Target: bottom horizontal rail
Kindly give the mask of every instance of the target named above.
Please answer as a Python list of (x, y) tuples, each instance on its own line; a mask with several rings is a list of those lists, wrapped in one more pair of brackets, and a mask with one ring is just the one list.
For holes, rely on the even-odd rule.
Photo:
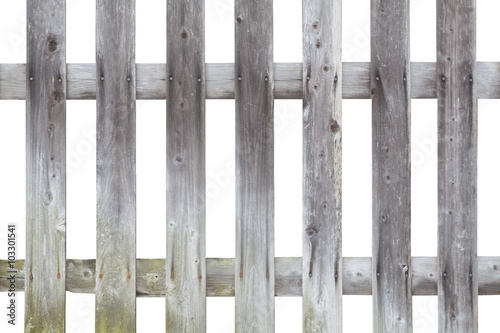
[[(160, 297), (166, 295), (166, 284), (165, 259), (137, 259), (137, 297)], [(371, 295), (372, 271), (372, 261), (370, 257), (362, 257), (354, 258), (344, 257), (343, 262), (343, 295)], [(275, 296), (302, 296), (302, 258), (298, 257), (287, 258), (279, 257), (275, 259)], [(207, 258), (207, 296), (234, 296), (234, 258)], [(437, 295), (437, 257), (412, 257), (411, 269), (412, 273), (412, 295)], [(66, 264), (66, 290), (75, 293), (94, 293), (96, 277), (95, 272), (95, 260), (75, 260), (67, 259)], [(478, 273), (479, 295), (500, 295), (500, 257), (478, 257)], [(9, 290), (10, 284), (9, 278), (13, 273), (7, 273), (9, 269), (6, 260), (0, 260), (0, 292), (5, 292)], [(16, 260), (15, 287), (17, 291), (24, 291), (24, 260)]]

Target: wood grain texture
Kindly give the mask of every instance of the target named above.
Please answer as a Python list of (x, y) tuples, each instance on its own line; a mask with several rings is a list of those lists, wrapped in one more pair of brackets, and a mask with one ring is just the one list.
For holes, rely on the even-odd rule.
[(235, 99), (236, 113), (235, 117), (236, 129), (236, 247), (235, 270), (235, 326), (237, 333), (266, 332), (274, 332), (274, 304), (275, 284), (274, 261), (274, 108), (273, 89), (274, 85), (273, 46), (273, 0), (259, 0), (253, 1), (235, 0)]
[[(372, 295), (372, 258), (368, 257), (343, 257), (343, 295)], [(137, 297), (164, 297), (166, 293), (166, 284), (165, 259), (137, 259)], [(234, 278), (234, 258), (207, 258), (207, 297), (223, 297), (235, 295)], [(276, 257), (275, 262), (275, 296), (302, 296), (302, 258), (292, 257)], [(412, 295), (428, 296), (437, 295), (437, 257), (412, 257)], [(83, 260), (68, 260), (66, 262), (66, 290), (75, 293), (95, 293), (95, 260), (91, 259)], [(478, 257), (478, 283), (479, 295), (500, 295), (500, 257)], [(6, 292), (9, 287), (6, 260), (0, 260), (0, 292)], [(17, 273), (16, 289), (24, 292), (24, 260), (16, 260)]]
[(66, 235), (66, 67), (66, 22), (65, 1), (61, 0), (50, 1), (36, 0), (27, 0), (27, 24), (26, 107), (26, 214), (25, 324), (25, 332), (65, 332)]
[(302, 302), (303, 316), (303, 332), (342, 332), (342, 232), (341, 223), (342, 213), (341, 204), (342, 150), (341, 146), (342, 108), (342, 92), (341, 88), (342, 76), (341, 42), (342, 36), (341, 21), (341, 0), (303, 0), (303, 160), (303, 293)]
[(205, 1), (189, 1), (167, 0), (167, 71), (169, 79), (167, 81), (167, 110), (166, 123), (167, 143), (166, 147), (167, 185), (167, 246), (166, 269), (168, 276), (166, 283), (167, 292), (166, 301), (166, 331), (175, 333), (186, 332), (206, 332), (206, 285), (205, 230), (205, 63), (204, 41), (205, 37), (204, 11)]
[(373, 332), (412, 332), (411, 254), (410, 219), (410, 86), (409, 24), (410, 26), (409, 0), (394, 1), (390, 0), (371, 0), (371, 67), (373, 180), (373, 231), (372, 246), (373, 262), (372, 271), (373, 293)]
[(436, 75), (438, 99), (438, 270), (438, 326), (440, 332), (478, 332), (478, 285), (477, 262), (477, 107), (475, 78), (476, 30), (476, 0), (437, 0), (437, 68)]
[[(136, 83), (137, 99), (166, 99), (166, 86), (165, 82), (167, 78), (166, 64), (136, 64)], [(74, 100), (91, 100), (96, 98), (95, 71), (95, 64), (67, 64), (67, 99)], [(354, 62), (343, 62), (342, 99), (370, 99), (370, 63)], [(302, 99), (302, 63), (274, 63), (274, 99)], [(206, 68), (206, 99), (234, 99), (234, 64), (207, 63)], [(411, 67), (411, 99), (422, 99), (437, 98), (436, 81), (436, 62), (412, 62)], [(22, 100), (26, 98), (26, 66), (22, 64), (0, 64), (0, 99), (7, 100)], [(477, 62), (477, 99), (500, 99), (500, 62)]]
[(117, 0), (113, 1), (97, 0), (97, 55), (96, 59), (97, 109), (97, 204), (96, 303), (95, 332), (136, 332), (136, 168), (135, 164), (136, 152), (136, 104), (135, 81), (135, 0)]

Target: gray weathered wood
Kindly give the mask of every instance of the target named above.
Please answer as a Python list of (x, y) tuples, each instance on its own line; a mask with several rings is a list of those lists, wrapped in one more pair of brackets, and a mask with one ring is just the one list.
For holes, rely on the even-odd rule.
[(42, 0), (27, 0), (27, 29), (26, 102), (26, 259), (25, 279), (26, 283), (25, 302), (25, 332), (63, 332), (65, 328), (66, 236), (66, 104), (66, 54), (65, 1), (57, 0), (49, 2)]
[(169, 276), (166, 280), (167, 295), (166, 300), (166, 331), (175, 333), (186, 332), (206, 332), (206, 324), (205, 207), (205, 63), (204, 40), (205, 36), (204, 21), (204, 1), (189, 1), (167, 0), (167, 77), (167, 108), (166, 125), (167, 143), (166, 147), (167, 167), (167, 246), (166, 269)]
[[(136, 64), (136, 79), (137, 99), (166, 99), (166, 64)], [(91, 100), (96, 98), (95, 71), (95, 64), (67, 64), (67, 99), (74, 100)], [(343, 62), (342, 99), (370, 99), (370, 63), (357, 63)], [(234, 99), (234, 64), (207, 63), (206, 68), (206, 99)], [(275, 63), (274, 95), (275, 99), (302, 99), (302, 63)], [(9, 100), (22, 100), (26, 98), (26, 66), (22, 64), (0, 64), (0, 99)], [(411, 98), (416, 99), (437, 98), (436, 85), (436, 62), (412, 62), (411, 67)], [(484, 99), (500, 99), (500, 62), (477, 62), (477, 98)]]
[[(368, 257), (349, 258), (343, 257), (343, 295), (372, 295), (372, 259)], [(166, 293), (166, 284), (165, 259), (137, 259), (137, 297), (164, 297)], [(234, 258), (207, 258), (207, 297), (219, 297), (234, 296)], [(302, 296), (302, 258), (292, 257), (293, 258), (276, 257), (275, 262), (275, 296)], [(437, 257), (412, 257), (412, 294), (424, 296), (437, 295)], [(68, 260), (66, 262), (66, 290), (75, 293), (94, 293), (96, 280), (95, 271), (95, 260)], [(478, 257), (478, 275), (479, 295), (500, 295), (500, 257)], [(9, 284), (5, 278), (8, 277), (6, 260), (0, 260), (0, 293), (8, 290)], [(19, 277), (16, 281), (16, 290), (24, 292), (24, 260), (17, 260), (16, 265)]]
[(478, 332), (478, 285), (477, 262), (477, 114), (475, 58), (476, 50), (476, 0), (437, 0), (437, 69), (436, 74), (438, 101), (438, 270), (438, 326), (440, 332)]
[(236, 247), (235, 270), (235, 324), (237, 333), (266, 332), (274, 332), (274, 304), (275, 284), (274, 261), (274, 108), (273, 89), (274, 85), (273, 46), (273, 0), (259, 0), (253, 1), (235, 0), (235, 70), (236, 142)]
[(341, 24), (341, 0), (303, 0), (303, 171), (303, 300), (303, 332), (342, 332), (342, 268), (341, 187), (342, 165), (341, 133), (342, 115), (342, 69), (341, 46), (342, 33)]
[(136, 332), (136, 325), (136, 180), (135, 176), (136, 136), (135, 45), (135, 0), (97, 0), (97, 55), (96, 59), (97, 109), (97, 202), (96, 303), (95, 332)]
[(390, 0), (371, 0), (371, 70), (373, 175), (373, 228), (372, 249), (373, 261), (372, 270), (373, 292), (373, 332), (412, 332), (411, 256), (410, 215), (410, 84), (409, 24), (410, 26), (409, 0), (394, 1)]

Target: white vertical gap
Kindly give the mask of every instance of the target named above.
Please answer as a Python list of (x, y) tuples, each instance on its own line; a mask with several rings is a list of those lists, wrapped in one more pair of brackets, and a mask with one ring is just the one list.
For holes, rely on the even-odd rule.
[(85, 1), (77, 0), (67, 0), (66, 5), (66, 59), (67, 63), (96, 63), (96, 0), (89, 0)]
[[(0, 153), (2, 157), (2, 163), (0, 163), (0, 172), (2, 176), (2, 190), (0, 194), (0, 209), (1, 213), (0, 222), (0, 259), (4, 260), (8, 259), (7, 246), (8, 239), (15, 238), (15, 268), (21, 268), (18, 260), (25, 259), (26, 237), (26, 167), (25, 149), (26, 145), (25, 101), (0, 101), (0, 122), (5, 125), (0, 133)], [(0, 292), (0, 302), (5, 305), (4, 319), (0, 321), (0, 332), (24, 332), (24, 292), (16, 291), (14, 293)], [(6, 316), (12, 312), (6, 307), (10, 305), (11, 300), (14, 300), (15, 312), (15, 318)], [(11, 237), (7, 227), (11, 224), (15, 226), (15, 237)], [(15, 327), (7, 322), (11, 319), (15, 319)], [(20, 280), (15, 280), (17, 286)]]
[(373, 331), (373, 325), (372, 296), (349, 295), (349, 296), (343, 295), (343, 332), (359, 332), (368, 333)]
[(302, 62), (302, 0), (273, 0), (273, 42), (274, 62)]
[(166, 332), (166, 310), (165, 297), (139, 297), (136, 299), (137, 313), (137, 322), (136, 324), (137, 332)]
[(437, 99), (415, 99), (411, 101), (411, 232), (412, 256), (437, 256), (438, 204), (438, 164), (437, 160), (438, 152), (437, 105)]
[(371, 34), (370, 29), (370, 0), (360, 0), (356, 1), (342, 1), (342, 62), (370, 62), (370, 38)]
[(136, 2), (136, 63), (166, 63), (166, 25), (167, 19), (166, 0), (141, 0)]
[(235, 331), (235, 297), (207, 297), (207, 333), (229, 333)]
[(276, 332), (298, 333), (302, 333), (302, 297), (275, 297), (275, 324)]
[(500, 100), (479, 100), (478, 105), (478, 182), (477, 190), (478, 196), (478, 256), (496, 256), (500, 255), (500, 251), (498, 248), (498, 235), (500, 232), (500, 225), (497, 218), (498, 214), (498, 202), (496, 194), (500, 185), (500, 175), (498, 172), (498, 158), (494, 152), (499, 138), (497, 125), (500, 121), (500, 114), (498, 111), (500, 107)]
[(234, 63), (235, 59), (235, 31), (234, 0), (205, 0), (205, 57), (207, 63)]
[(500, 296), (496, 295), (484, 295), (478, 297), (478, 322), (479, 332), (496, 332), (498, 327), (498, 311), (497, 311), (500, 306)]
[(206, 100), (206, 107), (206, 223), (206, 257), (235, 257), (235, 182), (235, 100)]
[(436, 0), (419, 0), (417, 1), (410, 1), (410, 46), (411, 62), (436, 62)]
[(342, 245), (343, 257), (372, 257), (372, 251), (372, 126), (371, 100), (342, 100), (343, 111), (342, 128), (342, 227)]
[(416, 333), (438, 332), (438, 296), (413, 296), (412, 298), (413, 306), (412, 304), (413, 314), (413, 332)]
[(71, 333), (90, 333), (95, 332), (95, 294), (87, 294), (66, 292), (66, 332)]
[(274, 114), (274, 173), (275, 195), (275, 225), (274, 229), (275, 249), (275, 257), (302, 257), (302, 180), (303, 176), (302, 143), (302, 100), (276, 100)]
[(493, 42), (492, 38), (496, 32), (500, 30), (500, 20), (498, 20), (498, 13), (500, 10), (500, 4), (498, 1), (478, 0), (476, 6), (476, 41), (477, 49), (476, 53), (477, 57), (477, 61), (500, 61), (500, 44)]
[(67, 101), (66, 118), (66, 250), (68, 259), (96, 259), (96, 101)]
[(27, 15), (26, 6), (26, 1), (15, 1), (9, 2), (3, 1), (1, 5), (0, 14), (0, 45), (2, 45), (2, 52), (0, 52), (0, 63), (26, 63), (26, 34), (27, 28), (26, 19)]
[(166, 252), (166, 100), (141, 100), (136, 102), (136, 181), (137, 219), (136, 223), (137, 243), (136, 258), (166, 258)]

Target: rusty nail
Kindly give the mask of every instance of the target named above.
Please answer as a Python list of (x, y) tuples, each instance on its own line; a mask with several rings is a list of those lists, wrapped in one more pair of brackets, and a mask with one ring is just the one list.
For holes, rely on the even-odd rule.
[(269, 279), (270, 277), (270, 275), (268, 271), (266, 274), (266, 278)]
[(239, 276), (241, 279), (243, 276), (243, 275), (242, 271), (240, 271)]
[(101, 272), (99, 275), (99, 279), (102, 279), (103, 278), (103, 274)]
[(33, 280), (33, 275), (31, 272), (29, 278), (31, 280)]
[(131, 274), (129, 272), (127, 276), (128, 280), (132, 279), (131, 278)]
[(198, 276), (198, 280), (202, 280), (202, 276), (200, 273)]
[(57, 276), (57, 278), (60, 279), (61, 275), (58, 271)]
[(170, 276), (171, 279), (174, 279), (174, 273), (172, 272)]

